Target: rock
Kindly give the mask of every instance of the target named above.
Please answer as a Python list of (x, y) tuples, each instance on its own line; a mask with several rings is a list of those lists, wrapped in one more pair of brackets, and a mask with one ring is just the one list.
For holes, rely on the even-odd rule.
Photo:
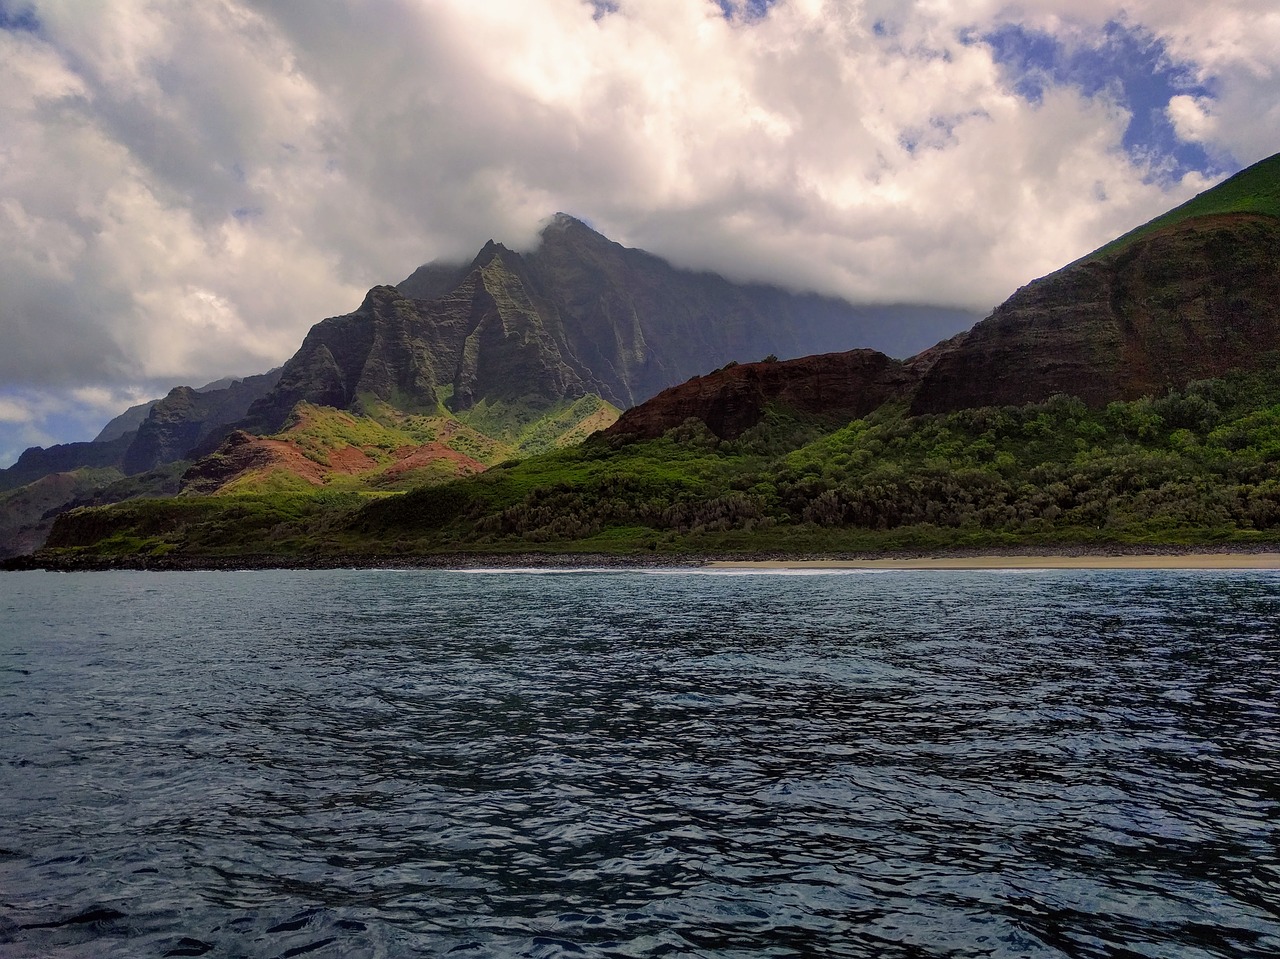
[(889, 400), (907, 398), (919, 379), (906, 364), (869, 349), (849, 352), (811, 356), (793, 360), (733, 365), (674, 387), (628, 411), (604, 433), (605, 437), (655, 438), (690, 419), (700, 420), (717, 438), (733, 439), (761, 421), (771, 403), (801, 414), (841, 423), (865, 416)]

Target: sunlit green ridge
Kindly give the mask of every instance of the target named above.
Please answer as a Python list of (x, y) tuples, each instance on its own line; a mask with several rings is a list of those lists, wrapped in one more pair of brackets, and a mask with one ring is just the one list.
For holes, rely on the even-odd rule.
[(1129, 246), (1135, 241), (1158, 231), (1193, 218), (1215, 215), (1246, 213), (1265, 215), (1280, 218), (1280, 154), (1276, 154), (1245, 169), (1181, 205), (1112, 241), (1093, 253), (1089, 258), (1115, 253)]

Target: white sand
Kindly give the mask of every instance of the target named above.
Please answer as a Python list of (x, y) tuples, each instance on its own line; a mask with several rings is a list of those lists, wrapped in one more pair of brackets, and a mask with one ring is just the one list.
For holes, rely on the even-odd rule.
[(1280, 569), (1280, 553), (1217, 552), (1207, 553), (1128, 555), (990, 555), (839, 560), (717, 561), (706, 564), (709, 569), (871, 569), (972, 570), (1007, 569)]

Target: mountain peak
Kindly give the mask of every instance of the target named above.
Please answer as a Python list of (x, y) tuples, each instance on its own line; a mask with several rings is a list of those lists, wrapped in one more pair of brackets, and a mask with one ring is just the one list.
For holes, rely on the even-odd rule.
[(561, 230), (576, 227), (590, 228), (584, 221), (569, 214), (564, 212), (556, 212), (550, 219), (542, 232), (544, 233), (550, 230)]
[(540, 232), (540, 238), (543, 244), (569, 238), (580, 241), (584, 240), (597, 243), (614, 245), (613, 241), (596, 230), (585, 221), (564, 212), (558, 212), (553, 215)]
[(470, 265), (471, 270), (487, 266), (496, 259), (502, 261), (512, 255), (512, 251), (503, 245), (490, 238), (481, 249)]

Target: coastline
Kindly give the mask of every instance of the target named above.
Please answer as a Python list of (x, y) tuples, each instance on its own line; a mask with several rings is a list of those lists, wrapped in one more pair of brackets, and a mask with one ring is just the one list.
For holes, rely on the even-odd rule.
[(116, 556), (38, 555), (12, 558), (0, 562), (4, 571), (42, 570), (64, 572), (127, 570), (148, 571), (221, 571), (277, 569), (586, 569), (683, 568), (727, 571), (812, 570), (930, 570), (935, 571), (1034, 570), (1280, 570), (1280, 545), (1263, 544), (1253, 547), (1118, 547), (1091, 549), (1080, 547), (973, 550), (808, 555), (707, 553), (671, 554), (541, 553), (337, 554), (292, 555), (260, 554), (225, 556), (168, 554), (159, 556), (129, 555)]
[(810, 569), (919, 570), (1085, 570), (1216, 570), (1280, 570), (1280, 553), (1242, 553), (1216, 552), (1212, 553), (1159, 554), (1002, 555), (944, 556), (814, 560), (763, 560), (757, 561), (719, 560), (706, 563), (706, 568), (721, 569), (797, 570)]

